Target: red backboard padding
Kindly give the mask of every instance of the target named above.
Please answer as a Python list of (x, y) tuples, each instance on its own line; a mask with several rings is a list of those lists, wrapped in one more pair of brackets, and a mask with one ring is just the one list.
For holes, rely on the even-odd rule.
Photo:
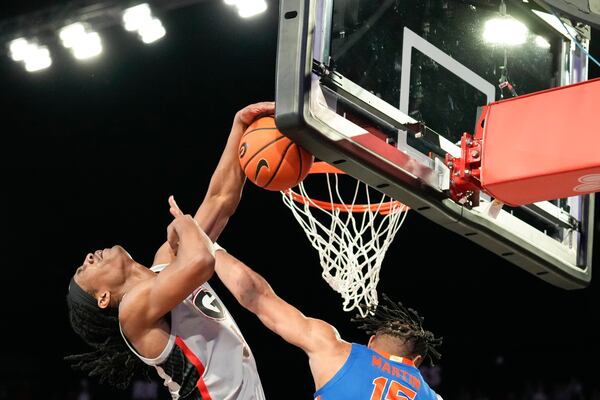
[(522, 205), (544, 200), (556, 199), (600, 191), (600, 79), (596, 79), (498, 102), (485, 106), (483, 110), (484, 126), (477, 126), (476, 137), (482, 139), (481, 181), (484, 191), (508, 205)]

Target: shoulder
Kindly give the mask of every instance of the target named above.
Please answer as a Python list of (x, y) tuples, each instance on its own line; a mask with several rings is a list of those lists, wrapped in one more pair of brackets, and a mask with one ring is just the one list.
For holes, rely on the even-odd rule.
[(314, 320), (312, 331), (314, 343), (312, 352), (309, 352), (309, 356), (314, 359), (325, 360), (329, 363), (333, 361), (338, 364), (345, 361), (351, 353), (353, 347), (351, 343), (342, 339), (337, 329), (332, 325), (324, 321), (318, 320)]
[(350, 352), (352, 344), (342, 339), (336, 327), (325, 321), (319, 319), (309, 318), (310, 322), (309, 331), (307, 334), (311, 334), (317, 342), (317, 346), (324, 350), (329, 349), (333, 352), (337, 352), (343, 350)]
[[(134, 315), (138, 315), (147, 306), (153, 284), (157, 281), (152, 278), (144, 280), (129, 289), (124, 295), (119, 305), (119, 320), (122, 325), (127, 322), (128, 319)], [(169, 265), (167, 264), (155, 264), (149, 270), (157, 274), (159, 273)]]

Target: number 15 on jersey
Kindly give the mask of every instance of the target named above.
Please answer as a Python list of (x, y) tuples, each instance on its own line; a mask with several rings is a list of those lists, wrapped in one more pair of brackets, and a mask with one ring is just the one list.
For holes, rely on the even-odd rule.
[[(374, 389), (370, 400), (414, 400), (417, 394), (415, 391), (392, 379), (388, 387), (388, 378), (384, 377), (379, 377), (373, 380)], [(387, 391), (385, 390), (387, 385)]]

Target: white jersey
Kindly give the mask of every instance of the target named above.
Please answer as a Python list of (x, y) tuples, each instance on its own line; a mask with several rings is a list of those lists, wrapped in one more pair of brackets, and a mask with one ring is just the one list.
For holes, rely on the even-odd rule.
[[(167, 346), (157, 358), (150, 359), (140, 356), (126, 340), (129, 347), (142, 361), (155, 368), (169, 390), (173, 399), (208, 400), (264, 400), (264, 395), (254, 359), (249, 347), (232, 317), (208, 283), (204, 283), (170, 312), (170, 321), (171, 331)], [(152, 267), (151, 271), (160, 272), (167, 264)]]

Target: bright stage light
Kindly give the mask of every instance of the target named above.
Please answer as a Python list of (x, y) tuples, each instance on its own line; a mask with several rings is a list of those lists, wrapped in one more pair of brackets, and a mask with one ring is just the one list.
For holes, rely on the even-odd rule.
[(240, 17), (244, 18), (248, 18), (262, 13), (266, 11), (267, 7), (267, 3), (263, 0), (247, 0), (238, 2), (238, 13)]
[(10, 42), (9, 47), (11, 58), (15, 61), (24, 63), (26, 71), (31, 72), (35, 72), (43, 70), (51, 66), (52, 61), (49, 50), (46, 46), (40, 46), (34, 43), (29, 42), (23, 38), (19, 38)]
[(243, 18), (247, 18), (252, 17), (261, 13), (267, 10), (267, 4), (265, 0), (224, 0), (224, 4), (235, 6), (238, 10), (238, 15)]
[(62, 42), (64, 47), (69, 48), (73, 48), (77, 43), (81, 41), (86, 34), (86, 30), (83, 24), (79, 23), (75, 23), (64, 27), (60, 30), (59, 36)]
[(84, 36), (82, 36), (78, 42), (76, 42), (72, 49), (74, 57), (79, 60), (84, 60), (92, 58), (102, 53), (103, 49), (101, 39), (97, 32), (90, 32)]
[(23, 61), (27, 54), (30, 49), (30, 44), (25, 38), (19, 38), (12, 41), (9, 46), (11, 57), (14, 61)]
[(70, 49), (77, 60), (84, 60), (92, 58), (102, 53), (103, 50), (101, 38), (97, 32), (91, 31), (84, 25), (81, 23), (74, 23), (61, 29), (59, 35), (64, 46)]
[(491, 19), (486, 22), (483, 36), (486, 43), (510, 46), (520, 45), (526, 42), (528, 34), (528, 28), (521, 22), (509, 16), (503, 16), (503, 17)]
[(152, 20), (152, 15), (150, 7), (147, 3), (145, 3), (126, 9), (123, 13), (123, 22), (124, 26), (127, 31), (137, 31), (141, 29), (145, 24)]
[(142, 41), (147, 44), (153, 43), (166, 35), (166, 31), (159, 19), (154, 18), (143, 26), (138, 32)]
[(25, 60), (24, 59), (26, 71), (31, 72), (35, 72), (40, 71), (46, 69), (51, 66), (52, 62), (49, 50), (46, 46), (36, 47), (35, 51), (31, 52)]
[(127, 9), (123, 13), (123, 23), (126, 30), (131, 32), (136, 31), (141, 39), (146, 45), (154, 42), (165, 36), (166, 31), (160, 20), (157, 18), (153, 17), (150, 7), (147, 3), (143, 3)]

